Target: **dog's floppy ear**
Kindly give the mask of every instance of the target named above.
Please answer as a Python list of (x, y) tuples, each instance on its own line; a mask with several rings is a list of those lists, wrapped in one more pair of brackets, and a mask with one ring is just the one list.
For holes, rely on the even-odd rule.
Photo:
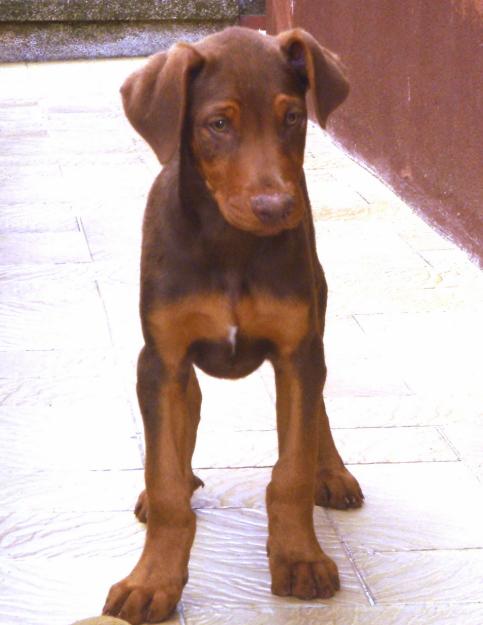
[(176, 151), (179, 141), (186, 109), (186, 97), (190, 72), (202, 64), (204, 58), (189, 44), (178, 44), (166, 52), (160, 52), (150, 57), (146, 65), (128, 77), (121, 88), (121, 93), (126, 116), (132, 125), (153, 149), (162, 164), (168, 162)]
[(277, 38), (280, 42), (281, 48), (289, 63), (309, 85), (312, 96), (314, 109), (320, 126), (325, 128), (328, 116), (336, 108), (346, 99), (349, 91), (349, 85), (341, 67), (340, 61), (333, 53), (319, 45), (312, 35), (298, 28), (280, 33)]

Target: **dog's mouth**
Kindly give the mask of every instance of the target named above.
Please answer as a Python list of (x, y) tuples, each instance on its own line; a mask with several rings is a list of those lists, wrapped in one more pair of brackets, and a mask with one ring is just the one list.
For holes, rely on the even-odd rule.
[(275, 194), (260, 194), (245, 198), (241, 197), (227, 199), (218, 193), (214, 194), (220, 211), (227, 222), (235, 228), (251, 233), (257, 236), (275, 236), (286, 230), (294, 229), (300, 223), (303, 213), (303, 205), (296, 196), (285, 193)]

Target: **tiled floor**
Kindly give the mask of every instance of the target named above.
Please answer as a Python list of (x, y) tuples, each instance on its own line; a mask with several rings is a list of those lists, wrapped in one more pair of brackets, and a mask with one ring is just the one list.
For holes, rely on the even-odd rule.
[[(340, 566), (343, 589), (333, 600), (304, 602), (271, 596), (265, 551), (266, 525), (263, 497), (275, 451), (273, 380), (268, 366), (237, 384), (201, 377), (205, 399), (195, 464), (207, 486), (193, 496), (199, 526), (191, 560), (191, 576), (173, 624), (198, 625), (483, 625), (483, 396), (482, 355), (483, 278), (462, 252), (423, 223), (381, 183), (335, 148), (319, 130), (311, 127), (306, 162), (321, 258), (329, 280), (330, 294), (326, 341), (329, 371), (327, 402), (339, 447), (366, 492), (366, 505), (359, 512), (314, 511), (320, 543)], [(0, 313), (1, 440), (0, 625), (63, 625), (99, 613), (108, 586), (130, 570), (142, 547), (144, 531), (131, 512), (142, 483), (142, 433), (134, 392), (134, 363), (141, 344), (137, 310), (140, 225), (146, 194), (157, 169), (156, 160), (122, 117), (117, 89), (123, 79), (141, 60), (0, 66), (1, 290)]]

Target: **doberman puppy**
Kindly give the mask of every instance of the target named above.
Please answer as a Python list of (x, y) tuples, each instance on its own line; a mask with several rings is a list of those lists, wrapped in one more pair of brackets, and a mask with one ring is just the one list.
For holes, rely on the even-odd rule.
[(201, 395), (193, 364), (212, 375), (228, 379), (249, 375), (267, 359), (273, 364), (276, 380), (279, 454), (266, 495), (269, 527), (268, 552), (274, 594), (306, 599), (331, 597), (339, 587), (337, 567), (319, 546), (313, 527), (313, 504), (341, 509), (359, 507), (364, 497), (356, 480), (345, 468), (332, 439), (322, 395), (326, 374), (322, 337), (328, 289), (316, 253), (313, 222), (302, 168), (307, 118), (305, 95), (310, 90), (316, 118), (323, 127), (330, 113), (347, 97), (348, 85), (336, 57), (300, 28), (272, 37), (235, 26), (194, 44), (181, 44), (151, 57), (146, 66), (129, 77), (121, 89), (126, 115), (134, 127), (151, 146), (164, 167), (150, 191), (144, 222), (141, 270), (141, 315), (145, 344), (139, 356), (137, 392), (144, 422), (146, 446), (145, 489), (135, 509), (139, 519), (148, 522), (144, 551), (131, 574), (111, 588), (103, 613), (121, 617), (133, 624), (163, 620), (174, 610), (188, 577), (188, 559), (195, 532), (195, 516), (190, 505), (191, 494), (202, 483), (192, 472), (191, 462), (200, 415)]

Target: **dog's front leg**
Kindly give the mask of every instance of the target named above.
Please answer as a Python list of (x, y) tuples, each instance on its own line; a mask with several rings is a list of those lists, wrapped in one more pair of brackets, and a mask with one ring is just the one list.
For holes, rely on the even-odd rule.
[(195, 532), (195, 516), (189, 503), (194, 484), (191, 465), (193, 417), (191, 367), (167, 365), (153, 346), (144, 348), (140, 355), (138, 367), (138, 396), (144, 422), (146, 446), (146, 497), (149, 510), (144, 550), (138, 563), (130, 575), (112, 587), (107, 598), (104, 613), (122, 618), (135, 625), (145, 622), (157, 622), (167, 617), (175, 608), (188, 577), (188, 559)]
[(305, 339), (295, 352), (279, 355), (274, 361), (277, 395), (277, 422), (279, 442), (279, 459), (273, 469), (272, 480), (267, 489), (267, 507), (269, 523), (268, 551), (272, 581), (272, 593), (283, 596), (291, 595), (304, 599), (319, 597), (326, 598), (331, 596), (340, 588), (336, 565), (321, 549), (316, 537), (313, 522), (313, 513), (318, 447), (318, 412), (325, 374), (325, 367), (321, 340), (317, 335)]

